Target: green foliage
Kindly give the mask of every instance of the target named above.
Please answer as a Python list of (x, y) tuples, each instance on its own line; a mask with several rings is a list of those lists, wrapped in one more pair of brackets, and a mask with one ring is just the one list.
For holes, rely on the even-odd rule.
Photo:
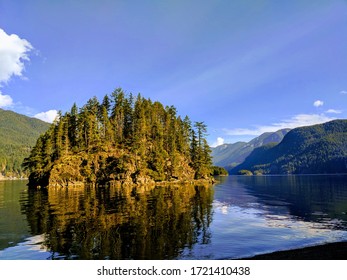
[(254, 150), (247, 159), (243, 163), (231, 170), (234, 175), (241, 169), (248, 169), (254, 173), (261, 174), (313, 174), (336, 173), (347, 173), (347, 120), (336, 120), (323, 124), (298, 128), (292, 130), (286, 135), (281, 143), (263, 146)]
[(207, 135), (207, 126), (202, 122), (195, 122), (194, 126), (196, 129), (196, 133), (193, 129), (192, 135), (191, 148), (191, 156), (193, 167), (195, 170), (195, 179), (207, 178), (211, 173), (212, 159), (211, 155), (211, 150), (205, 138)]
[(227, 170), (225, 168), (217, 166), (212, 166), (212, 170), (211, 175), (214, 176), (227, 176), (228, 174)]
[(139, 184), (160, 181), (206, 179), (210, 177), (211, 169), (211, 162), (210, 149), (205, 138), (207, 134), (207, 126), (202, 122), (196, 122), (193, 127), (188, 117), (183, 120), (177, 115), (176, 107), (170, 106), (164, 107), (161, 103), (152, 101), (144, 98), (139, 94), (135, 99), (131, 94), (127, 95), (120, 89), (116, 89), (111, 96), (105, 96), (101, 104), (96, 97), (91, 98), (82, 108), (78, 109), (74, 103), (70, 112), (61, 115), (46, 133), (39, 138), (29, 157), (25, 159), (23, 166), (32, 174), (29, 184), (34, 185), (41, 185), (42, 179), (49, 184), (67, 185), (79, 182), (102, 185), (118, 182), (125, 184)]
[(29, 155), (31, 150), (40, 134), (48, 130), (49, 124), (34, 118), (30, 118), (26, 116), (18, 114), (14, 112), (0, 109), (0, 175), (8, 177), (26, 177), (29, 175), (23, 170), (22, 165), (23, 159)]
[(241, 169), (243, 170), (238, 171), (238, 175), (251, 176), (254, 174), (249, 170)]

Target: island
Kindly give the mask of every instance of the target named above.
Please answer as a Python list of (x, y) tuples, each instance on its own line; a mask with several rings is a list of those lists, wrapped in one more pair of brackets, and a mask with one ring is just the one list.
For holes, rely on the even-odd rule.
[(182, 119), (174, 106), (165, 106), (159, 102), (143, 98), (139, 93), (136, 98), (131, 94), (127, 94), (119, 87), (110, 96), (106, 95), (100, 103), (96, 97), (89, 99), (85, 105), (79, 108), (74, 104), (69, 112), (59, 113), (57, 118), (47, 131), (39, 137), (29, 156), (24, 159), (23, 166), (29, 173), (29, 187), (34, 187), (86, 185), (104, 186), (111, 185), (123, 185), (160, 184), (174, 182), (186, 183), (199, 182), (212, 182), (211, 171), (212, 166), (211, 151), (206, 139), (207, 133), (207, 127), (204, 122), (192, 122), (188, 116)]

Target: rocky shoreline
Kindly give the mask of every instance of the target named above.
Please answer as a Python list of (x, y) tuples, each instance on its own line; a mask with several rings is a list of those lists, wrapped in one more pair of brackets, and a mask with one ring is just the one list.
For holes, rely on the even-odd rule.
[(251, 257), (241, 259), (246, 260), (347, 260), (347, 242), (336, 242), (334, 243), (330, 243), (319, 245), (290, 250), (279, 251), (265, 254), (258, 255)]
[[(181, 180), (159, 181), (147, 180), (135, 182), (128, 180), (129, 181), (114, 180), (106, 183), (102, 185), (100, 184), (96, 184), (86, 183), (82, 181), (69, 181), (64, 183), (58, 182), (51, 182), (44, 188), (51, 188), (51, 187), (55, 188), (59, 187), (60, 188), (66, 188), (83, 187), (87, 186), (106, 187), (127, 187), (156, 186), (160, 186), (183, 185), (192, 185), (207, 186), (211, 186), (217, 182), (216, 178), (211, 177), (204, 179)], [(42, 186), (30, 185), (30, 181), (28, 185), (31, 188), (40, 188)]]

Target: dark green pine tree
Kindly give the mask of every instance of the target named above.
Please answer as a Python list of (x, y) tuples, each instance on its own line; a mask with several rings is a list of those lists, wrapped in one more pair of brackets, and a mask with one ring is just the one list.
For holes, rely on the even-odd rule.
[(102, 103), (99, 109), (99, 120), (100, 124), (101, 136), (102, 141), (101, 142), (104, 146), (111, 145), (113, 141), (113, 135), (111, 122), (109, 117), (110, 105), (109, 99), (107, 95), (104, 98)]
[(54, 158), (58, 159), (62, 156), (64, 151), (63, 140), (64, 135), (63, 120), (62, 112), (60, 110), (58, 113), (58, 116), (55, 123), (53, 124), (55, 129), (54, 130), (54, 137), (53, 135), (54, 142), (55, 148), (54, 146), (55, 154)]
[(78, 129), (78, 108), (76, 104), (77, 103), (74, 103), (70, 111), (68, 129), (68, 134), (70, 146), (72, 147), (75, 151), (78, 146), (78, 144), (80, 140), (80, 134), (79, 136), (80, 131)]
[(194, 126), (196, 130), (196, 135), (194, 151), (194, 159), (192, 159), (194, 168), (195, 168), (196, 173), (195, 174), (195, 179), (204, 179), (210, 176), (211, 173), (212, 159), (210, 155), (211, 151), (209, 146), (205, 137), (207, 136), (207, 128), (206, 124), (203, 123), (205, 122), (195, 122)]
[(131, 126), (129, 125), (129, 129), (131, 129), (130, 127), (133, 126), (133, 131), (127, 135), (128, 139), (132, 133), (131, 142), (131, 149), (135, 157), (136, 172), (139, 174), (147, 174), (147, 132), (148, 130), (147, 125), (146, 114), (147, 100), (143, 99), (139, 93), (135, 102), (134, 106), (134, 110), (132, 116)]
[(166, 113), (164, 108), (162, 104), (158, 102), (154, 102), (152, 106), (151, 114), (150, 119), (151, 126), (150, 131), (150, 140), (148, 143), (149, 154), (148, 163), (148, 167), (150, 171), (151, 175), (155, 181), (161, 181), (166, 180), (166, 163), (169, 156), (164, 146), (164, 133), (165, 135), (163, 123), (165, 122), (165, 118)]
[(124, 109), (125, 105), (125, 96), (123, 90), (119, 88), (112, 93), (113, 106), (111, 110), (111, 120), (110, 120), (113, 127), (114, 133), (114, 138), (115, 142), (119, 144), (123, 143), (124, 139), (124, 133), (125, 117), (125, 113)]
[(124, 139), (126, 145), (131, 145), (134, 129), (133, 115), (134, 111), (133, 112), (134, 100), (133, 95), (130, 93), (128, 98), (126, 98), (123, 107), (124, 105), (124, 122), (123, 127), (124, 127), (123, 131), (123, 135)]

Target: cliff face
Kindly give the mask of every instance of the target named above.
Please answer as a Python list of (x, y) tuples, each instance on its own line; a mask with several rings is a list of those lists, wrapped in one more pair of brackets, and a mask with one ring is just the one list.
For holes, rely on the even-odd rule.
[[(66, 186), (87, 184), (106, 185), (112, 184), (117, 185), (134, 185), (154, 184), (157, 182), (166, 181), (166, 178), (160, 179), (157, 172), (148, 168), (140, 170), (136, 166), (145, 164), (141, 158), (136, 159), (131, 156), (125, 151), (115, 151), (100, 152), (92, 154), (81, 153), (77, 155), (73, 155), (65, 156), (55, 162), (50, 171), (48, 177), (49, 178), (47, 184), (50, 186)], [(173, 172), (168, 181), (185, 182), (194, 180), (194, 171), (183, 157), (178, 157), (179, 164), (174, 166)], [(166, 166), (170, 167), (172, 165), (169, 161)]]

